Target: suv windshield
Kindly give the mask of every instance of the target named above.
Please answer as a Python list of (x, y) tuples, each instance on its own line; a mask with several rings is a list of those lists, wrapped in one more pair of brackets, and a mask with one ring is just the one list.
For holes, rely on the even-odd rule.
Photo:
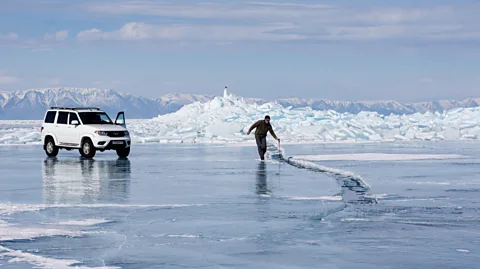
[(83, 124), (85, 125), (96, 124), (113, 124), (112, 120), (109, 117), (105, 112), (78, 112), (79, 115)]

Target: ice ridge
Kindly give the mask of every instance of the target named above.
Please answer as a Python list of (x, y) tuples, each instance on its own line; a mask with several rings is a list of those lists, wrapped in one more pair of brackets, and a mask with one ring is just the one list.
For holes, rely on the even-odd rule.
[[(378, 199), (376, 197), (369, 194), (371, 190), (370, 187), (361, 176), (353, 172), (343, 170), (324, 166), (308, 161), (295, 158), (294, 156), (290, 157), (285, 154), (285, 150), (272, 144), (268, 146), (267, 158), (272, 159), (277, 159), (297, 168), (310, 170), (316, 172), (326, 174), (335, 179), (341, 189), (338, 195), (339, 195), (344, 203), (345, 204), (329, 213), (333, 214), (346, 208), (350, 204), (367, 204), (378, 203)], [(319, 216), (313, 217), (316, 219), (322, 219), (331, 214)]]
[(159, 116), (150, 120), (138, 121), (131, 125), (136, 142), (142, 143), (161, 142), (189, 142), (200, 143), (253, 141), (253, 135), (247, 136), (247, 132), (252, 123), (259, 119), (263, 119), (266, 114), (270, 115), (275, 132), (284, 142), (324, 142), (391, 141), (436, 140), (467, 140), (480, 138), (480, 108), (466, 108), (456, 109), (439, 113), (418, 113), (411, 115), (396, 115), (392, 114), (387, 116), (374, 112), (361, 112), (357, 114), (341, 113), (332, 110), (324, 111), (316, 111), (309, 107), (301, 108), (285, 108), (276, 102), (261, 104), (250, 103), (225, 91), (223, 97), (215, 97), (212, 101), (205, 103), (198, 102), (185, 106), (176, 112)]
[[(361, 142), (446, 140), (475, 140), (480, 138), (480, 107), (455, 109), (439, 113), (426, 112), (409, 115), (383, 115), (376, 112), (361, 112), (357, 114), (341, 113), (332, 110), (316, 111), (310, 107), (300, 108), (285, 107), (275, 102), (260, 104), (252, 103), (225, 91), (223, 96), (218, 96), (207, 102), (197, 102), (184, 106), (176, 112), (158, 116), (147, 120), (127, 120), (127, 126), (131, 133), (133, 143), (254, 143), (253, 135), (246, 135), (250, 126), (256, 121), (270, 115), (275, 132), (285, 143)], [(0, 144), (31, 144), (40, 142), (40, 121), (0, 121)]]

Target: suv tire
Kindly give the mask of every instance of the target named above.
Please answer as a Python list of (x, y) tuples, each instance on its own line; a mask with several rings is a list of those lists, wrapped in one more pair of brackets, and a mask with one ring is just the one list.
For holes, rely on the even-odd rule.
[(54, 157), (58, 155), (59, 149), (55, 144), (54, 139), (50, 137), (48, 137), (45, 141), (45, 151), (48, 157)]
[(86, 138), (82, 140), (81, 147), (79, 150), (80, 153), (83, 157), (88, 158), (92, 158), (94, 157), (96, 153), (96, 149), (93, 144), (90, 138)]
[(128, 157), (128, 156), (130, 152), (130, 147), (128, 147), (126, 148), (116, 149), (116, 151), (118, 156), (123, 158)]

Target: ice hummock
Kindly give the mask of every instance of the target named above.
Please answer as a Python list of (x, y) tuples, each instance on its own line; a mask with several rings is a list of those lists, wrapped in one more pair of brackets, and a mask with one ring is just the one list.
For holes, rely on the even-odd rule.
[[(376, 112), (361, 112), (357, 114), (341, 113), (331, 110), (314, 110), (310, 107), (296, 108), (282, 106), (275, 102), (260, 104), (249, 102), (228, 92), (225, 86), (223, 96), (218, 96), (208, 102), (196, 102), (185, 106), (173, 113), (158, 116), (152, 119), (136, 120), (127, 120), (128, 127), (132, 135), (133, 143), (237, 143), (246, 142), (253, 143), (255, 136), (246, 134), (250, 126), (257, 120), (263, 119), (266, 115), (270, 115), (275, 132), (284, 142), (304, 142), (308, 143), (329, 142), (388, 141), (441, 140), (471, 140), (480, 138), (480, 107), (470, 108), (460, 108), (438, 113), (427, 112), (408, 115), (383, 115)], [(0, 144), (31, 144), (40, 142), (40, 130), (41, 121), (0, 121)]]
[(208, 103), (197, 102), (183, 107), (177, 112), (159, 116), (150, 120), (138, 121), (131, 125), (136, 142), (142, 143), (159, 142), (188, 142), (205, 143), (254, 141), (253, 135), (246, 135), (249, 128), (256, 120), (264, 119), (265, 115), (270, 115), (275, 133), (285, 142), (329, 142), (342, 141), (346, 142), (365, 141), (397, 141), (478, 139), (480, 135), (480, 108), (464, 108), (447, 111), (443, 113), (418, 113), (411, 115), (383, 115), (376, 112), (361, 112), (357, 114), (341, 113), (332, 110), (322, 111), (317, 111), (309, 107), (300, 108), (284, 107), (275, 102), (260, 104), (250, 103), (241, 98), (229, 93), (225, 87), (223, 96), (216, 97)]

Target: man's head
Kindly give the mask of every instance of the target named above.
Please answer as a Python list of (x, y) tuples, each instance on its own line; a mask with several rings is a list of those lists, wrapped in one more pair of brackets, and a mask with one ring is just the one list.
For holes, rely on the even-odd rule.
[(271, 116), (267, 115), (265, 117), (265, 122), (268, 123), (270, 122), (270, 117)]

